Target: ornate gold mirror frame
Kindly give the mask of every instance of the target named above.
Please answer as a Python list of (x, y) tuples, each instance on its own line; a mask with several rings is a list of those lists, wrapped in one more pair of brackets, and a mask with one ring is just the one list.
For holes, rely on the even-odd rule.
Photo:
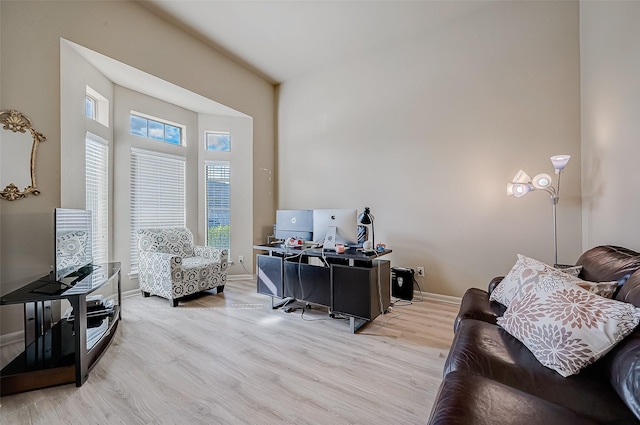
[(14, 183), (11, 183), (0, 192), (0, 198), (11, 201), (24, 198), (29, 194), (39, 195), (40, 193), (36, 186), (35, 169), (35, 161), (38, 144), (46, 140), (46, 138), (43, 134), (38, 132), (32, 127), (31, 120), (20, 112), (13, 110), (4, 110), (0, 112), (0, 122), (3, 130), (8, 130), (17, 133), (26, 133), (28, 130), (33, 140), (30, 157), (30, 174), (31, 184), (21, 191)]

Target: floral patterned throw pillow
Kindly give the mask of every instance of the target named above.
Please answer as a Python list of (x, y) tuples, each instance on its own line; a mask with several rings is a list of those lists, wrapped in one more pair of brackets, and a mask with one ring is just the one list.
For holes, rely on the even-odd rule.
[(541, 364), (554, 370), (565, 377), (575, 374), (604, 355), (634, 329), (640, 322), (640, 309), (631, 304), (604, 298), (570, 283), (556, 281), (538, 282), (527, 283), (512, 301), (502, 317), (497, 319), (497, 323), (510, 334), (525, 344)]
[(579, 265), (580, 266), (561, 267), (559, 266), (555, 266), (553, 267), (563, 272), (572, 276), (577, 277), (580, 273), (582, 270), (583, 266)]
[(534, 259), (518, 254), (518, 260), (502, 281), (495, 287), (490, 296), (490, 301), (496, 301), (508, 307), (513, 299), (518, 295), (522, 287), (530, 283), (535, 283), (540, 286), (547, 286), (562, 282), (571, 283), (603, 297), (611, 298), (618, 286), (617, 282), (591, 282), (585, 281), (577, 277), (578, 269), (574, 269), (574, 274), (567, 274), (564, 269), (558, 269)]
[(528, 283), (535, 282), (542, 285), (565, 281), (578, 283), (582, 280), (563, 272), (537, 260), (518, 254), (518, 260), (506, 276), (496, 287), (491, 293), (490, 300), (498, 302), (508, 307), (512, 299), (516, 297), (522, 287)]
[(577, 285), (586, 290), (600, 296), (607, 298), (612, 298), (619, 285), (617, 281), (605, 282), (596, 282), (582, 281), (577, 283)]

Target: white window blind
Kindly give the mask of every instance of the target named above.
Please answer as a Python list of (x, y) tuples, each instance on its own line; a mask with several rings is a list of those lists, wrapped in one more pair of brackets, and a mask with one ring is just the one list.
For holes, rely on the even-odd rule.
[(109, 196), (109, 176), (108, 172), (109, 168), (109, 147), (107, 141), (90, 133), (86, 133), (86, 140), (85, 166), (86, 194), (86, 209), (92, 211), (92, 255), (94, 263), (108, 263), (109, 223), (109, 207), (108, 202)]
[(136, 236), (136, 230), (144, 228), (155, 228), (186, 227), (185, 200), (185, 157), (176, 156), (132, 148), (131, 155), (131, 238), (131, 273), (137, 273), (138, 255)]
[(206, 196), (207, 220), (207, 245), (213, 247), (230, 249), (230, 163), (226, 161), (206, 161), (205, 166)]

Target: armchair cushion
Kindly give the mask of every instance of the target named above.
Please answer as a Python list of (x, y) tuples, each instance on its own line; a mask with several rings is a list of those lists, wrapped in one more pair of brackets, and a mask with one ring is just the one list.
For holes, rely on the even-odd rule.
[(195, 292), (210, 289), (224, 283), (221, 273), (222, 268), (220, 263), (215, 260), (202, 257), (189, 257), (182, 260), (182, 277), (183, 285), (188, 285), (193, 284), (199, 286)]

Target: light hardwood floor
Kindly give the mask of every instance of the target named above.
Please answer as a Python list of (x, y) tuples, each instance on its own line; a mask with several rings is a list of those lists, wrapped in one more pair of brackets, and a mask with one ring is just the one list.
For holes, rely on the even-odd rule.
[(123, 299), (123, 319), (111, 346), (91, 372), (86, 383), (80, 388), (68, 385), (3, 397), (0, 401), (0, 424), (275, 424), (425, 424), (442, 377), (442, 369), (453, 336), (452, 325), (458, 306), (428, 299), (405, 306), (400, 300), (391, 312), (366, 325), (357, 334), (350, 334), (348, 320), (329, 319), (326, 311), (317, 309), (289, 313), (270, 309), (270, 298), (256, 293), (254, 280), (229, 281), (222, 295), (204, 294), (172, 309), (164, 298), (135, 296)]

